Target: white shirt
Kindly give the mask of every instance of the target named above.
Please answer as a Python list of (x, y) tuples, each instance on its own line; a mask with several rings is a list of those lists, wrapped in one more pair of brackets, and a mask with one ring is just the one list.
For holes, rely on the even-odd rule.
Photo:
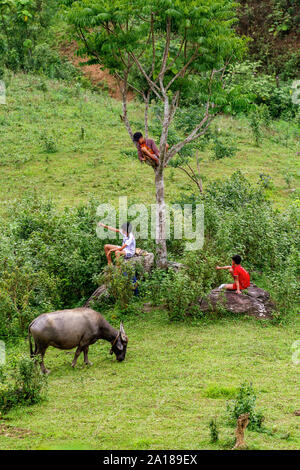
[(123, 245), (126, 244), (126, 246), (124, 249), (126, 255), (130, 256), (130, 257), (135, 255), (136, 247), (136, 243), (135, 238), (132, 232), (127, 236), (128, 235), (123, 233), (125, 232), (121, 232), (123, 235)]

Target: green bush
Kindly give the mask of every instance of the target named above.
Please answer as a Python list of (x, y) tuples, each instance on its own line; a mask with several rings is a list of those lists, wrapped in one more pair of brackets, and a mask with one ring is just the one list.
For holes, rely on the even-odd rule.
[(117, 308), (119, 308), (122, 312), (126, 312), (127, 309), (131, 301), (132, 301), (136, 284), (133, 280), (136, 274), (136, 270), (133, 266), (128, 263), (125, 263), (124, 260), (119, 260), (118, 265), (111, 265), (106, 267), (101, 275), (99, 279), (99, 285), (104, 284), (107, 286), (108, 294), (114, 299)]
[(219, 432), (218, 428), (217, 421), (216, 419), (211, 419), (209, 423), (210, 437), (210, 442), (213, 443), (217, 442), (219, 439)]
[(253, 388), (252, 383), (244, 382), (240, 387), (236, 400), (227, 403), (227, 412), (229, 421), (231, 425), (235, 426), (239, 416), (245, 413), (249, 413), (249, 424), (248, 426), (249, 430), (260, 431), (262, 430), (262, 424), (264, 420), (264, 417), (261, 411), (256, 411), (256, 395)]
[[(198, 289), (197, 295), (206, 294), (213, 287), (225, 282), (227, 278), (223, 272), (216, 272), (215, 266), (222, 264), (226, 265), (230, 263), (232, 255), (237, 253), (241, 255), (243, 260), (243, 266), (249, 271), (252, 278), (254, 272), (264, 273), (264, 285), (271, 293), (281, 314), (285, 316), (296, 308), (299, 301), (299, 292), (297, 293), (300, 271), (298, 251), (300, 244), (300, 209), (296, 204), (281, 213), (273, 209), (266, 197), (265, 190), (265, 184), (251, 184), (240, 172), (236, 172), (228, 179), (222, 181), (218, 180), (210, 184), (201, 198), (183, 197), (179, 203), (204, 203), (205, 232), (205, 243), (203, 249), (198, 252), (189, 252), (183, 262), (189, 266), (187, 273), (191, 281), (196, 281)], [(188, 286), (188, 279), (184, 282)]]
[(233, 114), (242, 113), (248, 115), (253, 109), (253, 105), (263, 106), (267, 107), (270, 117), (275, 118), (283, 117), (289, 115), (292, 119), (296, 116), (298, 109), (297, 105), (293, 104), (291, 97), (291, 81), (278, 83), (275, 77), (261, 72), (261, 62), (254, 62), (246, 61), (243, 63), (233, 66), (227, 76), (227, 82), (226, 84), (229, 95), (229, 102), (227, 106), (226, 111)]
[(33, 359), (27, 358), (21, 358), (12, 369), (14, 370), (7, 370), (2, 366), (0, 377), (0, 413), (6, 413), (13, 408), (20, 405), (26, 406), (41, 402), (46, 396), (46, 386), (47, 384), (46, 377), (42, 375), (39, 366), (35, 363)]
[(214, 160), (218, 160), (227, 157), (234, 157), (237, 151), (237, 147), (236, 146), (231, 144), (230, 142), (222, 141), (219, 139), (215, 139), (214, 145), (213, 147), (214, 153), (213, 158)]

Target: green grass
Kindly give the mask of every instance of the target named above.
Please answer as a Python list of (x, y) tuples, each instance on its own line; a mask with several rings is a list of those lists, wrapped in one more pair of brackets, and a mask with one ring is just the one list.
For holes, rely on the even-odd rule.
[[(263, 411), (267, 433), (246, 432), (246, 440), (250, 449), (298, 449), (300, 442), (300, 418), (293, 415), (294, 410), (299, 409), (299, 366), (292, 363), (292, 343), (299, 338), (300, 332), (298, 318), (293, 318), (284, 326), (278, 326), (248, 318), (236, 318), (232, 316), (207, 320), (191, 325), (185, 323), (171, 324), (164, 312), (160, 310), (125, 320), (126, 331), (129, 337), (127, 358), (123, 363), (118, 363), (109, 354), (109, 343), (98, 342), (90, 348), (90, 356), (93, 366), (87, 367), (83, 365), (83, 358), (79, 359), (77, 367), (73, 370), (70, 365), (73, 353), (50, 348), (46, 355), (46, 365), (50, 367), (48, 400), (42, 404), (13, 410), (8, 414), (6, 424), (29, 431), (29, 434), (6, 437), (0, 434), (0, 449), (207, 449), (233, 448), (234, 428), (229, 427), (225, 420), (226, 401), (235, 396), (235, 392), (243, 381), (248, 380), (252, 382), (258, 397), (257, 408)], [(220, 441), (215, 444), (210, 444), (209, 421), (216, 416), (220, 430)], [(24, 352), (28, 347), (24, 342), (18, 349)]]
[[(132, 149), (129, 138), (120, 120), (121, 104), (105, 95), (81, 89), (63, 82), (48, 80), (33, 76), (18, 74), (11, 78), (7, 88), (7, 105), (0, 106), (0, 132), (1, 144), (0, 155), (1, 213), (5, 212), (5, 202), (19, 197), (27, 190), (35, 188), (38, 193), (50, 194), (61, 207), (87, 201), (92, 194), (105, 201), (117, 202), (119, 196), (125, 195), (140, 203), (153, 203), (155, 199), (154, 174), (151, 168), (123, 155), (121, 149)], [(228, 177), (238, 168), (252, 181), (258, 181), (260, 173), (270, 174), (275, 187), (269, 191), (269, 196), (278, 207), (285, 207), (294, 197), (293, 189), (299, 189), (300, 173), (300, 160), (296, 153), (300, 150), (299, 129), (290, 123), (281, 122), (273, 123), (270, 130), (264, 130), (264, 138), (261, 147), (255, 146), (248, 121), (244, 118), (220, 117), (212, 126), (220, 129), (221, 134), (228, 134), (238, 148), (237, 155), (214, 162), (211, 158), (212, 149), (208, 148), (202, 155), (203, 159), (201, 166), (205, 185), (216, 178)], [(166, 201), (174, 201), (181, 192), (194, 188), (181, 170), (166, 168)], [(135, 129), (141, 128), (142, 108), (136, 103), (130, 103), (129, 110)], [(45, 140), (53, 139), (58, 152), (47, 153)], [(291, 173), (293, 178), (290, 189), (285, 180), (286, 173)], [(81, 138), (81, 127), (85, 130), (85, 139)]]

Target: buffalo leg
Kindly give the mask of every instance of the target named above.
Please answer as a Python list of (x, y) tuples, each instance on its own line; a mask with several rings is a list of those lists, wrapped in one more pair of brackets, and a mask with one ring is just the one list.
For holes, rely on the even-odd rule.
[(71, 367), (75, 367), (78, 358), (81, 353), (82, 349), (79, 345), (78, 348), (77, 348), (75, 353), (74, 358), (71, 365), (73, 366)]
[(88, 359), (88, 354), (89, 346), (87, 346), (83, 348), (84, 356), (84, 363), (87, 365), (92, 365), (92, 364)]
[(47, 348), (40, 348), (39, 351), (40, 357), (41, 355), (41, 360), (40, 364), (41, 370), (43, 374), (49, 374), (50, 372), (50, 370), (46, 369), (45, 365), (44, 364), (44, 356)]

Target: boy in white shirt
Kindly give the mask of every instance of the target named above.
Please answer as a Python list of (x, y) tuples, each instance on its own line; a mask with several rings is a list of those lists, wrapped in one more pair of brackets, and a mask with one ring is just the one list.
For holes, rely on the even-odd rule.
[(105, 253), (108, 263), (108, 265), (112, 264), (111, 256), (114, 251), (116, 258), (117, 262), (121, 255), (126, 257), (124, 258), (130, 258), (135, 255), (136, 247), (136, 243), (135, 238), (132, 232), (132, 228), (131, 223), (127, 222), (122, 225), (121, 230), (111, 227), (101, 223), (99, 225), (109, 230), (113, 231), (117, 233), (122, 233), (123, 237), (123, 242), (122, 246), (106, 244), (104, 247)]

